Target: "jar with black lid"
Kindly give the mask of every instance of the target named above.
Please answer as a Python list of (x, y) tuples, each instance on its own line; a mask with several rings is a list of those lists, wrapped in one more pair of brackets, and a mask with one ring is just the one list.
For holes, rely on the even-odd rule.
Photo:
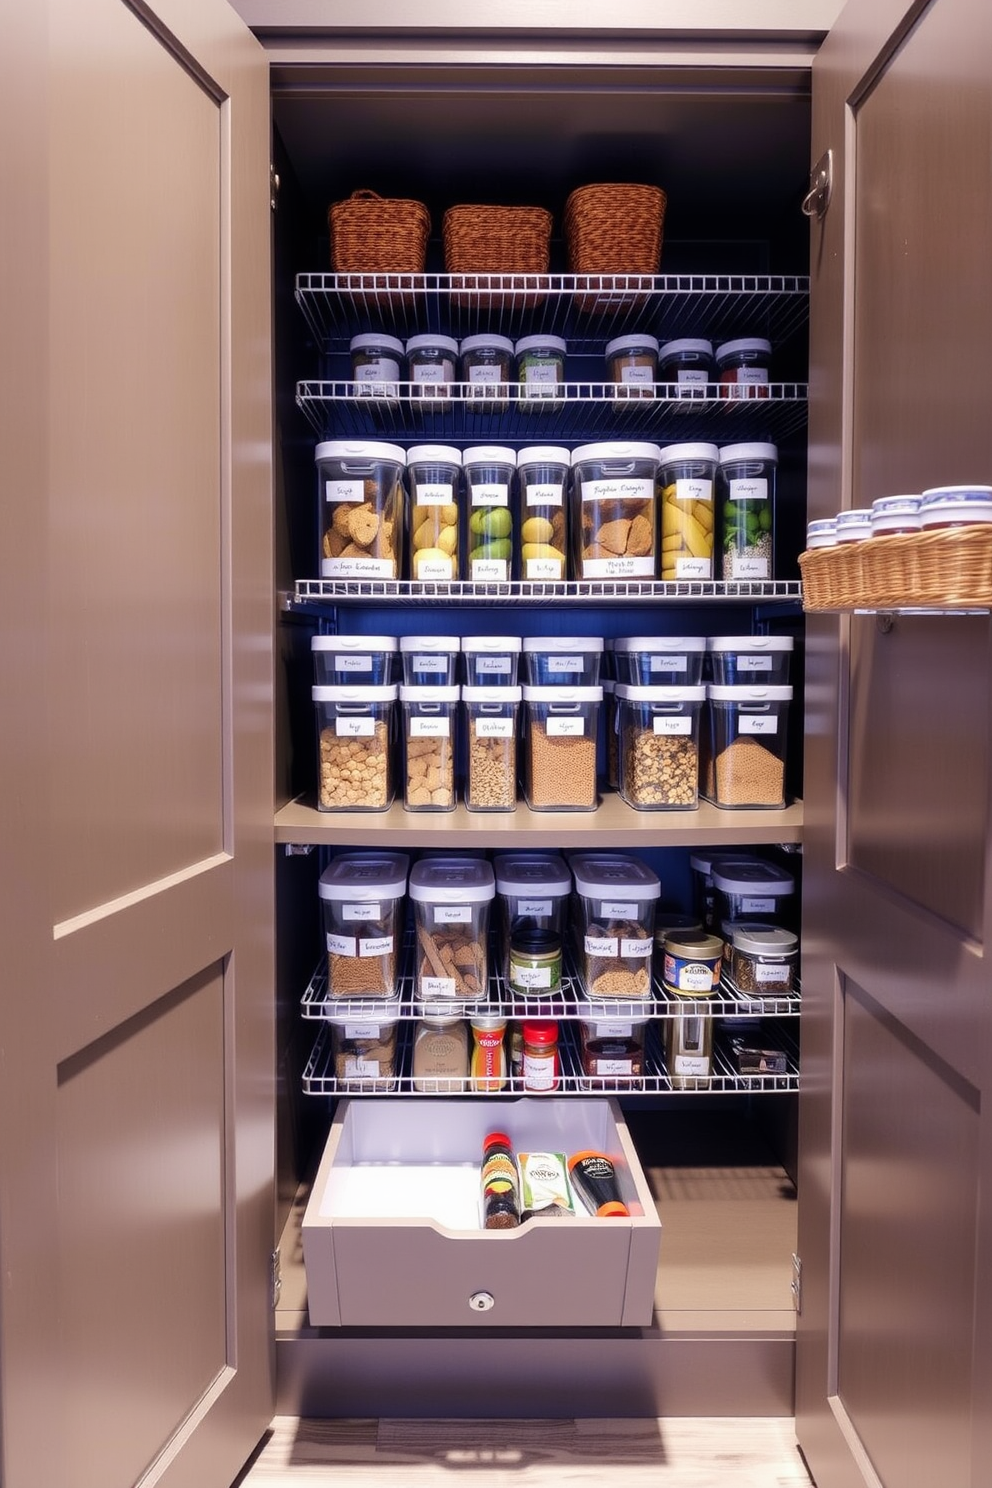
[(769, 398), (769, 373), (771, 354), (771, 342), (763, 337), (744, 337), (723, 343), (717, 347), (715, 355), (720, 396), (725, 399)]
[(510, 941), (508, 979), (511, 995), (526, 998), (544, 998), (558, 994), (560, 990), (562, 961), (562, 944), (560, 935), (549, 929), (520, 926), (513, 930)]
[(696, 338), (682, 338), (664, 343), (659, 351), (658, 377), (659, 383), (668, 384), (667, 396), (674, 398), (705, 398), (712, 378), (713, 366), (713, 348), (711, 340)]

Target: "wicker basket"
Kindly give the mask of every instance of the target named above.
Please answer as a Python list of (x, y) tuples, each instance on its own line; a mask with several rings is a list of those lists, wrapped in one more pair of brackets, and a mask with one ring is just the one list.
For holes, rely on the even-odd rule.
[(907, 607), (915, 604), (919, 586), (919, 533), (894, 533), (870, 538), (862, 558), (862, 572), (865, 605), (872, 608), (883, 609)]
[(992, 608), (992, 524), (977, 523), (965, 526), (921, 533), (914, 536), (918, 568), (913, 603), (942, 608)]
[(798, 560), (802, 581), (802, 600), (804, 610), (810, 611), (830, 609), (834, 606), (832, 601), (835, 547), (807, 549), (800, 554)]
[(589, 292), (576, 297), (581, 310), (615, 310), (618, 305), (634, 305), (639, 297), (625, 281), (625, 276), (653, 276), (659, 271), (667, 193), (655, 186), (630, 184), (591, 184), (574, 190), (567, 200), (564, 221), (569, 270), (578, 275), (599, 276)]
[(346, 200), (332, 204), (328, 211), (331, 246), (331, 262), (334, 272), (357, 274), (418, 274), (424, 271), (427, 245), (431, 228), (430, 215), (425, 205), (413, 200), (381, 198), (372, 190), (357, 190)]
[(459, 277), (453, 288), (467, 292), (453, 294), (454, 303), (482, 308), (534, 305), (544, 299), (544, 293), (521, 294), (517, 285), (500, 283), (500, 276), (545, 276), (549, 269), (552, 216), (545, 208), (514, 206), (458, 205), (446, 210), (443, 221), (443, 237), (445, 266), (448, 273)]

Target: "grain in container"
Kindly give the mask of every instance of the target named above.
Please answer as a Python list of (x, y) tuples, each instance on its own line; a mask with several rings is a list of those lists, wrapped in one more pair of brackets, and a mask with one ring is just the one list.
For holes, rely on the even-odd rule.
[(619, 713), (619, 790), (624, 801), (638, 810), (665, 809), (695, 809), (698, 805), (699, 757), (698, 747), (700, 716), (706, 696), (706, 687), (633, 686), (616, 683), (616, 701)]
[(327, 956), (327, 987), (331, 999), (364, 998), (393, 999), (399, 996), (399, 964), (403, 932), (403, 913), (410, 859), (400, 852), (354, 852), (339, 853), (320, 876), (318, 886)]
[(793, 637), (783, 636), (756, 635), (752, 636), (716, 636), (708, 638), (707, 649), (711, 682), (722, 685), (767, 684), (776, 686), (788, 684), (791, 658), (794, 646)]
[(459, 346), (456, 339), (436, 333), (420, 333), (406, 340), (406, 353), (411, 397), (418, 400), (424, 410), (443, 408), (451, 395), (451, 386), (457, 379)]
[(394, 400), (398, 398), (400, 390), (399, 385), (403, 374), (404, 342), (398, 338), (379, 332), (371, 332), (353, 336), (350, 343), (354, 395)]
[(403, 717), (404, 763), (404, 808), (408, 811), (451, 811), (456, 805), (455, 778), (456, 718), (460, 688), (455, 685), (439, 686), (401, 685), (400, 693)]
[(487, 942), (491, 904), (496, 892), (492, 866), (481, 858), (438, 855), (419, 860), (410, 870), (408, 895), (414, 911), (416, 932), (414, 996), (426, 1003), (485, 1000), (488, 989)]
[(651, 996), (655, 913), (662, 888), (658, 875), (640, 859), (624, 853), (600, 852), (573, 853), (569, 862), (575, 885), (575, 911), (573, 915), (577, 969), (582, 992), (590, 999), (642, 999)]
[(357, 441), (325, 441), (317, 444), (315, 456), (318, 478), (320, 573), (322, 577), (371, 577), (398, 578), (402, 575), (405, 504), (403, 477), (405, 451), (394, 444)]
[(582, 1072), (577, 1085), (582, 1090), (627, 1090), (643, 1088), (645, 1067), (645, 1040), (649, 1021), (643, 1018), (583, 1020), (580, 1024), (580, 1059)]
[(707, 443), (682, 443), (662, 447), (659, 457), (661, 544), (661, 576), (663, 580), (712, 579), (714, 575), (714, 485), (719, 455), (718, 446)]
[(381, 635), (316, 635), (310, 640), (314, 671), (314, 684), (319, 685), (382, 685), (397, 681), (398, 643), (396, 637)]
[(622, 402), (629, 399), (654, 398), (658, 367), (659, 345), (658, 338), (646, 333), (634, 333), (616, 337), (608, 342), (605, 348), (607, 380), (614, 385), (614, 402)]
[(788, 913), (790, 902), (795, 890), (794, 876), (775, 864), (756, 859), (748, 860), (727, 859), (714, 864), (713, 876), (717, 915), (721, 921), (736, 922), (760, 920), (780, 925)]
[(777, 447), (769, 442), (724, 446), (719, 453), (722, 500), (721, 578), (725, 580), (769, 580), (774, 575), (774, 528), (776, 473), (778, 461)]
[(392, 721), (398, 690), (395, 684), (376, 686), (316, 686), (312, 688), (318, 736), (318, 809), (324, 811), (384, 811), (393, 800)]
[(460, 344), (460, 374), (466, 397), (482, 412), (498, 412), (506, 409), (512, 385), (514, 344), (511, 339), (497, 334), (480, 333), (464, 338)]
[(547, 410), (560, 406), (563, 390), (567, 344), (563, 338), (548, 334), (535, 334), (518, 339), (515, 345), (516, 374), (518, 389), (517, 396), (519, 405), (530, 412)]
[(512, 685), (491, 687), (467, 685), (461, 689), (467, 738), (466, 806), (471, 812), (514, 811), (516, 804), (517, 760), (517, 718), (521, 696), (521, 687)]
[(715, 356), (717, 381), (721, 398), (732, 400), (770, 397), (770, 366), (772, 346), (768, 339), (757, 337), (744, 337), (725, 342), (717, 346)]
[(466, 549), (465, 577), (474, 581), (508, 581), (512, 576), (512, 559), (515, 548), (515, 485), (516, 451), (510, 447), (485, 445), (466, 448), (462, 456), (467, 498)]
[(390, 1016), (388, 1003), (370, 1003), (367, 1010), (333, 1011), (325, 1016), (330, 1024), (335, 1084), (338, 1092), (368, 1094), (392, 1092), (397, 1088), (398, 1062), (397, 1048), (398, 1022), (395, 1016)]
[(450, 581), (458, 578), (458, 566), (461, 452), (453, 446), (424, 444), (411, 447), (407, 452), (407, 464), (410, 504), (411, 575), (416, 580)]
[(723, 686), (712, 684), (708, 687), (708, 705), (710, 717), (710, 752), (708, 756), (704, 792), (717, 806), (728, 808), (785, 808), (785, 790), (786, 722), (793, 688), (781, 686)]
[(774, 999), (792, 994), (795, 989), (798, 958), (798, 938), (795, 933), (783, 927), (745, 920), (735, 923), (732, 932), (730, 967), (731, 979), (739, 992), (758, 999)]
[(695, 686), (701, 682), (707, 638), (696, 636), (635, 636), (614, 638), (612, 649), (616, 681), (636, 686)]
[(653, 578), (656, 573), (656, 481), (660, 457), (659, 447), (652, 443), (605, 442), (580, 446), (572, 452), (572, 530), (574, 574), (575, 578)]
[(699, 338), (680, 338), (662, 344), (659, 354), (658, 381), (667, 385), (664, 390), (666, 396), (677, 399), (694, 399), (705, 398), (710, 395), (710, 386), (713, 376), (713, 346), (710, 340)]
[(566, 497), (570, 459), (569, 448), (558, 446), (526, 446), (517, 452), (517, 472), (519, 513), (517, 571), (520, 579), (560, 581), (565, 579), (567, 570)]
[(411, 635), (400, 637), (399, 644), (403, 683), (410, 685), (448, 686), (457, 683), (457, 668), (460, 649), (460, 637), (444, 635)]
[(484, 687), (511, 686), (517, 684), (521, 639), (516, 636), (487, 635), (483, 636), (465, 636), (461, 638), (460, 645), (464, 667), (464, 680), (467, 685)]
[(548, 636), (544, 637), (523, 637), (522, 646), (525, 684), (535, 686), (594, 686), (599, 683), (604, 647), (603, 638), (583, 636)]
[(992, 485), (950, 485), (926, 489), (922, 494), (920, 502), (920, 525), (924, 531), (982, 523), (992, 522)]
[(522, 691), (525, 713), (524, 787), (527, 804), (535, 811), (577, 810), (592, 811), (597, 806), (596, 772), (598, 714), (602, 699), (602, 687), (525, 686)]

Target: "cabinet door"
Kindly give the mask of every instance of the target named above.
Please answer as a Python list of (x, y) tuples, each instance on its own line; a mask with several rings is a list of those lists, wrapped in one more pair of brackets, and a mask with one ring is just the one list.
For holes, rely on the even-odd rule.
[[(992, 1169), (989, 969), (985, 949), (990, 929), (990, 630), (986, 616), (811, 616), (808, 624), (803, 1056), (800, 1191), (802, 1282), (797, 1389), (798, 1432), (819, 1488), (928, 1488), (937, 1482), (972, 1488), (987, 1481), (992, 1231), (986, 1194)], [(848, 6), (815, 63), (813, 162), (833, 150), (833, 200), (812, 233), (810, 517), (943, 483), (988, 482), (992, 466), (987, 364), (992, 328), (989, 265), (992, 248), (992, 14), (985, 0), (860, 0)]]
[[(3, 1023), (2, 1292), (3, 1481), (9, 1487), (120, 1488), (140, 1482), (225, 1488), (259, 1437), (273, 1410), (270, 1274), (273, 1226), (271, 558), (268, 77), (263, 52), (223, 0), (49, 0), (34, 31), (12, 15), (3, 67), (7, 154), (26, 159), (6, 200), (25, 272), (10, 351), (27, 350), (22, 370), (4, 366), (5, 415), (20, 411), (10, 541), (0, 548), (8, 597), (15, 706), (4, 707), (6, 793), (16, 801), (2, 845), (5, 906)], [(8, 120), (6, 104), (24, 94), (25, 117)]]

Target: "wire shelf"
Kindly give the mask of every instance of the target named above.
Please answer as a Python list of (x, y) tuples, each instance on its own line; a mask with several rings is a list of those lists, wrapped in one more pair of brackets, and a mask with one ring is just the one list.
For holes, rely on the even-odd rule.
[(367, 579), (326, 579), (297, 579), (292, 597), (287, 594), (282, 602), (285, 610), (317, 608), (324, 605), (383, 603), (392, 606), (434, 606), (440, 603), (461, 606), (513, 606), (554, 603), (574, 606), (657, 603), (799, 603), (802, 596), (799, 580), (686, 580), (668, 581), (648, 580), (508, 581), (504, 582)]

